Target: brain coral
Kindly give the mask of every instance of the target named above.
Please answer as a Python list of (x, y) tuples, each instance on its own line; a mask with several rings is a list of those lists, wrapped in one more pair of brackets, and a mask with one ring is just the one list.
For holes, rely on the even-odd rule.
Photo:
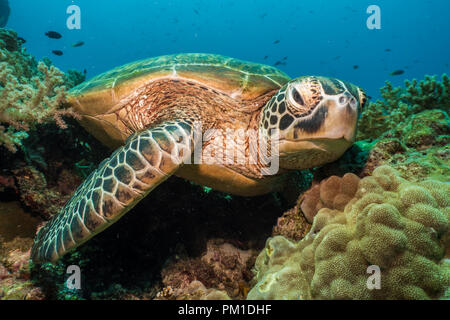
[[(258, 256), (255, 266), (255, 285), (249, 293), (248, 299), (432, 299), (445, 297), (450, 284), (450, 266), (448, 262), (449, 234), (450, 202), (450, 184), (431, 180), (412, 183), (400, 177), (391, 167), (381, 166), (374, 170), (373, 175), (361, 180), (354, 198), (348, 203), (343, 211), (326, 208), (321, 209), (316, 216), (311, 230), (305, 238), (296, 243), (279, 236), (267, 240), (266, 247)], [(372, 275), (376, 276), (369, 266), (379, 267), (380, 288), (368, 288), (368, 283), (373, 283)]]

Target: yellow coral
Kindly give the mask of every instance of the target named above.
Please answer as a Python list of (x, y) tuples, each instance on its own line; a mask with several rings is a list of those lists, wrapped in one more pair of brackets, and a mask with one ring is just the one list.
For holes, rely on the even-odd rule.
[[(432, 299), (447, 296), (450, 283), (450, 264), (445, 262), (445, 252), (449, 245), (450, 195), (450, 184), (429, 180), (418, 183), (412, 183), (398, 176), (395, 170), (385, 165), (374, 170), (373, 176), (362, 179), (355, 196), (342, 211), (325, 208), (321, 209), (315, 218), (311, 231), (304, 239), (297, 243), (280, 236), (269, 239), (263, 252), (258, 256), (255, 267), (255, 285), (249, 293), (248, 299), (290, 299), (294, 298), (321, 299)], [(369, 266), (379, 267), (381, 288), (369, 288), (367, 284), (371, 275)]]

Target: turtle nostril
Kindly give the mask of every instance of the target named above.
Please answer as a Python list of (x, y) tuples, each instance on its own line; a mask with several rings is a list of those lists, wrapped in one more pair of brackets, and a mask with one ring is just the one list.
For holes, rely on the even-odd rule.
[(339, 99), (339, 103), (343, 105), (347, 102), (347, 98), (345, 96), (341, 96)]

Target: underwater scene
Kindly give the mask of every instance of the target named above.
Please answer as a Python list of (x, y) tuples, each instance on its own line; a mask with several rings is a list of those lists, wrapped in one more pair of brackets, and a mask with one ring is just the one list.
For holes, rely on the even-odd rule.
[(450, 1), (440, 0), (279, 0), (89, 0), (0, 0), (0, 300), (450, 300), (450, 68)]

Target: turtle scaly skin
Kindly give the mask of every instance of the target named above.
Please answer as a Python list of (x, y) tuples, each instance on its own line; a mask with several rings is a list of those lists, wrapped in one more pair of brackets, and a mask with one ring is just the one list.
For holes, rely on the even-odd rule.
[(33, 251), (33, 260), (41, 261), (45, 260), (54, 261), (68, 250), (79, 245), (103, 230), (116, 221), (133, 207), (154, 188), (168, 178), (190, 154), (183, 155), (183, 148), (190, 148), (192, 127), (188, 122), (182, 121), (178, 122), (169, 122), (151, 129), (146, 130), (128, 140), (125, 146), (119, 148), (107, 159), (102, 162), (97, 170), (92, 173), (77, 190), (73, 196), (64, 207), (61, 212), (42, 228), (36, 237), (37, 251)]
[[(286, 178), (290, 171), (317, 166), (338, 159), (353, 142), (356, 134), (356, 121), (366, 101), (364, 91), (351, 84), (335, 79), (320, 77), (302, 77), (292, 80), (284, 73), (272, 67), (211, 54), (180, 54), (147, 59), (120, 67), (100, 75), (71, 90), (69, 102), (82, 117), (81, 124), (104, 144), (116, 149), (82, 184), (57, 216), (51, 219), (37, 234), (31, 253), (32, 260), (36, 263), (48, 261), (55, 262), (68, 251), (80, 245), (115, 222), (162, 182), (173, 174), (222, 191), (245, 196), (252, 196), (280, 190), (285, 187)], [(266, 142), (271, 147), (265, 152)]]

